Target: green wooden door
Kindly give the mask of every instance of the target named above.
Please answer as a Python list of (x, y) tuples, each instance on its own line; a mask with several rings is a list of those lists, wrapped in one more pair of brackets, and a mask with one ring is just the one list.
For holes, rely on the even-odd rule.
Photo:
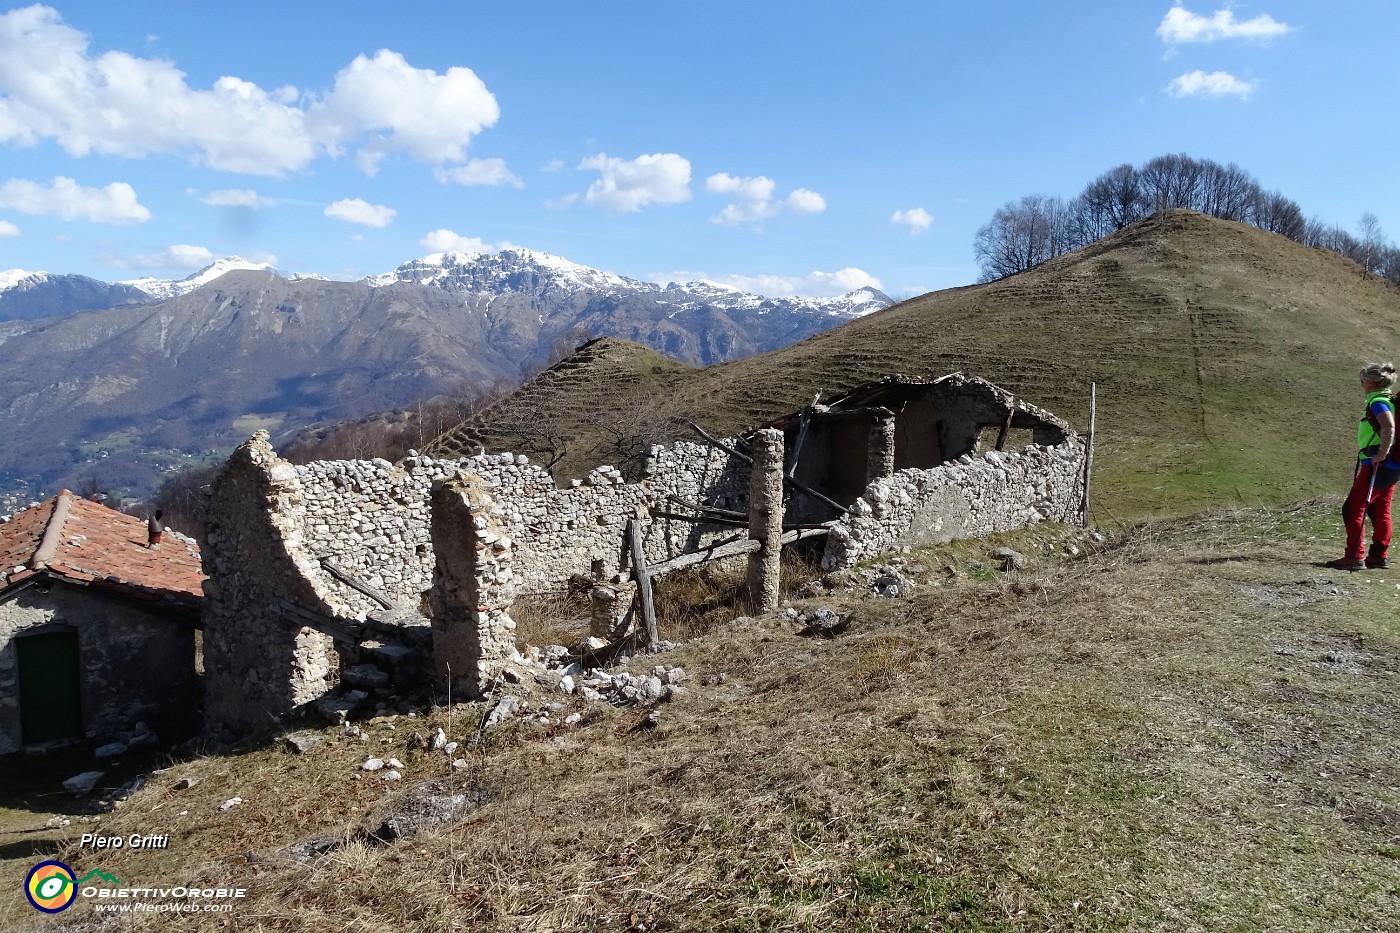
[(29, 744), (81, 737), (83, 730), (77, 632), (50, 632), (15, 638), (14, 643), (17, 655), (22, 743)]

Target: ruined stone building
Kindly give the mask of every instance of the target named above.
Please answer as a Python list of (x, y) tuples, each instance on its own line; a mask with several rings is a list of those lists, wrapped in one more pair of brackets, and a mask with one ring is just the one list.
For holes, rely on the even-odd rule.
[[(680, 442), (652, 449), (640, 481), (628, 484), (617, 470), (605, 466), (561, 489), (546, 470), (507, 452), (446, 461), (412, 454), (402, 461), (326, 461), (297, 466), (280, 459), (262, 433), (238, 448), (213, 486), (205, 558), (206, 716), (215, 733), (234, 734), (264, 728), (278, 718), (342, 695), (351, 704), (411, 681), (429, 667), (439, 683), (450, 678), (459, 696), (481, 695), (516, 654), (509, 603), (517, 594), (563, 588), (573, 576), (619, 581), (630, 572), (626, 538), (629, 522), (640, 522), (645, 563), (655, 564), (743, 537), (751, 471), (744, 437)], [(937, 379), (893, 377), (859, 387), (771, 423), (782, 432), (783, 486), (790, 522), (824, 537), (824, 567), (842, 568), (888, 549), (1017, 528), (1043, 521), (1077, 521), (1085, 445), (1065, 422), (980, 379), (955, 374)]]
[(194, 544), (167, 534), (161, 543), (152, 542), (147, 522), (65, 492), (18, 514), (0, 526), (0, 755), (26, 747), (74, 740), (154, 746), (157, 738), (185, 737), (197, 726), (202, 691), (196, 672), (196, 628), (203, 599), (201, 557)]

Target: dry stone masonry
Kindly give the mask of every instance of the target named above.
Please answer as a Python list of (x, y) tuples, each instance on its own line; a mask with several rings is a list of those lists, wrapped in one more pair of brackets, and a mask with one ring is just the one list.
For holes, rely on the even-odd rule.
[[(824, 568), (840, 570), (894, 548), (1054, 521), (1076, 520), (1085, 445), (1065, 423), (984, 381), (954, 375), (935, 380), (887, 379), (852, 390), (827, 405), (813, 405), (746, 437), (652, 447), (639, 482), (627, 483), (617, 469), (603, 465), (561, 489), (546, 470), (508, 452), (447, 461), (411, 453), (402, 461), (336, 461), (294, 466), (277, 457), (263, 432), (236, 451), (213, 488), (206, 559), (207, 719), (215, 733), (249, 732), (308, 705), (342, 716), (367, 700), (429, 675), (464, 699), (491, 691), (511, 664), (531, 663), (517, 651), (509, 608), (516, 594), (562, 589), (580, 577), (590, 581), (594, 596), (593, 636), (613, 641), (623, 633), (632, 599), (626, 526), (636, 519), (644, 530), (643, 552), (650, 567), (721, 544), (741, 547), (765, 520), (755, 566), (776, 565), (784, 521), (826, 536)], [(752, 595), (762, 612), (772, 607), (772, 574), (758, 572)], [(999, 449), (1011, 430), (1035, 441), (1018, 450)], [(720, 519), (744, 514), (759, 520), (748, 529)], [(687, 520), (705, 509), (709, 522)]]

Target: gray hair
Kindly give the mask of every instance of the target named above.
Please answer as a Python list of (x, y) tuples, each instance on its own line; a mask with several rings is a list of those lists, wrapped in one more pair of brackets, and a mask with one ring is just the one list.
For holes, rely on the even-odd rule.
[(1370, 363), (1360, 370), (1360, 378), (1365, 381), (1375, 383), (1380, 390), (1389, 390), (1394, 386), (1396, 379), (1396, 371), (1393, 363), (1388, 362), (1382, 363)]

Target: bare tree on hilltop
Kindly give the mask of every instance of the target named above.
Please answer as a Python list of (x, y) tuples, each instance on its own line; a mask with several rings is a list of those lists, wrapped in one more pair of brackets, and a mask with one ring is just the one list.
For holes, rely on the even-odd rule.
[(1182, 153), (1155, 157), (1138, 168), (1124, 163), (1096, 177), (1071, 201), (1037, 193), (1003, 205), (975, 235), (973, 249), (981, 271), (980, 281), (987, 282), (1030, 269), (1043, 262), (1110, 235), (1161, 210), (1183, 207), (1219, 218), (1246, 223), (1309, 246), (1328, 248), (1354, 260), (1366, 271), (1400, 284), (1400, 251), (1385, 241), (1378, 219), (1369, 212), (1362, 216), (1355, 234), (1315, 219), (1306, 221), (1299, 205), (1279, 192), (1266, 192), (1248, 172), (1236, 165), (1196, 159)]

